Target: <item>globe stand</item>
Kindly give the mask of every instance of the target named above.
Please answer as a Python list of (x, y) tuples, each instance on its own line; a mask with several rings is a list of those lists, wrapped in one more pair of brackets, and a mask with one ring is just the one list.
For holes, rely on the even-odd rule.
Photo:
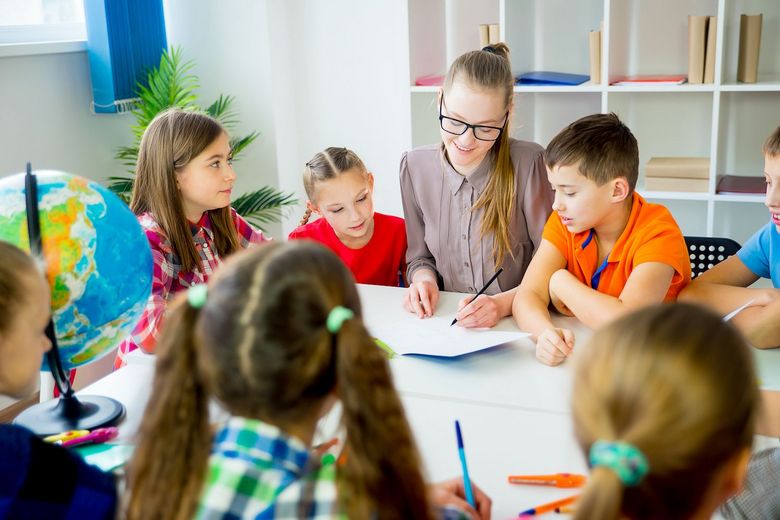
[[(53, 321), (50, 320), (45, 331), (52, 345), (51, 350), (46, 354), (49, 367), (61, 397), (30, 407), (15, 418), (14, 423), (28, 429), (41, 436), (51, 435), (70, 430), (91, 429), (116, 424), (123, 418), (125, 411), (124, 406), (116, 400), (100, 396), (86, 396), (76, 397), (68, 376), (61, 362)], [(37, 191), (37, 180), (31, 169), (31, 165), (27, 162), (27, 173), (25, 177), (26, 208), (28, 233), (31, 253), (35, 256), (41, 256), (42, 248)]]

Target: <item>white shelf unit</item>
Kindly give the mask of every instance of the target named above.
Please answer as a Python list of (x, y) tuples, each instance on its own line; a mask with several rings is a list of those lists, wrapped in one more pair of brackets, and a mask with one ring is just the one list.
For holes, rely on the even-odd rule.
[[(407, 0), (409, 17), (411, 144), (415, 146), (439, 142), (436, 97), (439, 88), (414, 86), (415, 77), (431, 74), (445, 74), (450, 63), (460, 54), (479, 47), (478, 24), (499, 23), (501, 39), (510, 45), (513, 74), (517, 75), (537, 69), (588, 75), (588, 31), (602, 28), (602, 78), (608, 79), (600, 84), (585, 83), (577, 86), (516, 86), (512, 136), (546, 145), (561, 128), (579, 117), (596, 112), (616, 112), (638, 138), (640, 149), (639, 193), (668, 206), (687, 235), (728, 236), (742, 243), (769, 219), (762, 195), (716, 194), (717, 181), (722, 174), (763, 176), (762, 142), (780, 123), (780, 1), (776, 0), (514, 0)], [(625, 75), (650, 74), (688, 74), (688, 15), (717, 15), (715, 79), (714, 84), (662, 86), (609, 86), (609, 78)], [(644, 166), (652, 156), (705, 156), (710, 158), (710, 178), (707, 193), (644, 191)], [(740, 84), (736, 80), (740, 14), (764, 13), (757, 84)]]

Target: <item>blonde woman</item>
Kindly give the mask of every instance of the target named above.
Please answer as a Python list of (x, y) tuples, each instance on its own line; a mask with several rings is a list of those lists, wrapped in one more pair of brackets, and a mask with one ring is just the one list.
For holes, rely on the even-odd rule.
[(507, 45), (500, 43), (461, 55), (451, 66), (438, 97), (441, 143), (412, 150), (402, 156), (400, 170), (401, 189), (407, 233), (407, 277), (409, 286), (404, 303), (405, 308), (421, 317), (433, 315), (438, 300), (440, 283), (444, 290), (471, 293), (479, 291), (501, 267), (502, 272), (480, 297), (468, 305), (465, 297), (457, 315), (459, 325), (467, 327), (487, 327), (495, 325), (501, 317), (510, 315), (513, 296), (540, 241), (543, 227), (550, 213), (553, 197), (547, 178), (540, 144), (510, 139), (509, 132), (513, 106), (513, 80)]

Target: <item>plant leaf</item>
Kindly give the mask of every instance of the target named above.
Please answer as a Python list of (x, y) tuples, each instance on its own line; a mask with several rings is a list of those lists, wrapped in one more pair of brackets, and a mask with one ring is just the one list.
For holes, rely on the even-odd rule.
[(231, 205), (236, 211), (240, 215), (259, 229), (264, 230), (264, 224), (279, 221), (285, 208), (296, 205), (298, 202), (291, 193), (285, 193), (268, 186), (266, 186), (255, 191), (245, 193), (233, 201)]

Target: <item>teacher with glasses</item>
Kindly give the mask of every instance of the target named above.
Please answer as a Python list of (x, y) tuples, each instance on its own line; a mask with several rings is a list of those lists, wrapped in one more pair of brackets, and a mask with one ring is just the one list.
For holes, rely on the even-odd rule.
[(465, 327), (493, 327), (502, 317), (510, 315), (513, 296), (540, 241), (543, 227), (551, 212), (553, 193), (547, 179), (542, 147), (535, 143), (513, 139), (508, 135), (513, 103), (514, 78), (511, 72), (508, 46), (499, 43), (462, 55), (452, 63), (438, 97), (441, 143), (411, 150), (401, 157), (400, 181), (408, 244), (406, 257), (408, 288), (404, 301), (405, 308), (422, 318), (434, 315), (440, 289), (475, 294), (503, 267), (501, 274), (474, 301), (469, 295), (460, 302), (456, 324)]

